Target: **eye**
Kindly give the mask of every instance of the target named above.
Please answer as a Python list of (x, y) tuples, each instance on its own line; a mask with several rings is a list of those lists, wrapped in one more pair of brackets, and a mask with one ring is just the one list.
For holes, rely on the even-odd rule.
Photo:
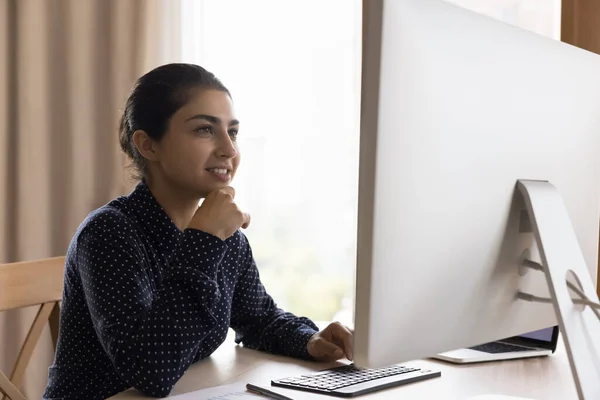
[(239, 130), (237, 129), (232, 129), (230, 131), (229, 129), (229, 134), (233, 139), (237, 138)]
[(213, 133), (212, 126), (202, 126), (197, 128), (193, 131), (200, 133), (205, 134), (211, 134)]

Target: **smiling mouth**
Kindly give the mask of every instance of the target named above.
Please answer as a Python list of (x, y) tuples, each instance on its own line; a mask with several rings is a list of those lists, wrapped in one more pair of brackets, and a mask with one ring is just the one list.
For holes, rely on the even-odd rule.
[(210, 168), (212, 169), (207, 169), (207, 171), (215, 173), (221, 175), (226, 175), (230, 172), (229, 171), (228, 169), (214, 168)]
[(209, 171), (213, 177), (220, 181), (224, 183), (228, 183), (232, 178), (231, 172), (233, 172), (229, 169), (223, 168), (210, 168), (205, 170)]

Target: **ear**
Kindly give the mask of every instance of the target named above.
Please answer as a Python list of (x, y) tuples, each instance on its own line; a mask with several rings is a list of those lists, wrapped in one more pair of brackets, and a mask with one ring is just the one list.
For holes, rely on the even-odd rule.
[(157, 161), (159, 157), (158, 151), (157, 144), (152, 138), (150, 138), (146, 132), (142, 130), (136, 130), (133, 135), (133, 140), (136, 147), (140, 154), (146, 159), (152, 161)]

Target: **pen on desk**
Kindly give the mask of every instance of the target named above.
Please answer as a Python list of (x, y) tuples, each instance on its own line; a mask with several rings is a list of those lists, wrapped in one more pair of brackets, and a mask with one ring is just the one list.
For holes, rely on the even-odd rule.
[(246, 389), (251, 392), (273, 399), (278, 400), (294, 400), (291, 398), (272, 391), (265, 388), (261, 387), (248, 383), (246, 386)]

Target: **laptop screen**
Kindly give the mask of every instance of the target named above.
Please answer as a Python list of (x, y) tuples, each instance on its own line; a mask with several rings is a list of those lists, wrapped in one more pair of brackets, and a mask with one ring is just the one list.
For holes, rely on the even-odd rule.
[(547, 328), (531, 332), (521, 335), (519, 336), (523, 338), (533, 339), (541, 341), (550, 342), (552, 341), (553, 333), (553, 327), (549, 327), (551, 328)]

